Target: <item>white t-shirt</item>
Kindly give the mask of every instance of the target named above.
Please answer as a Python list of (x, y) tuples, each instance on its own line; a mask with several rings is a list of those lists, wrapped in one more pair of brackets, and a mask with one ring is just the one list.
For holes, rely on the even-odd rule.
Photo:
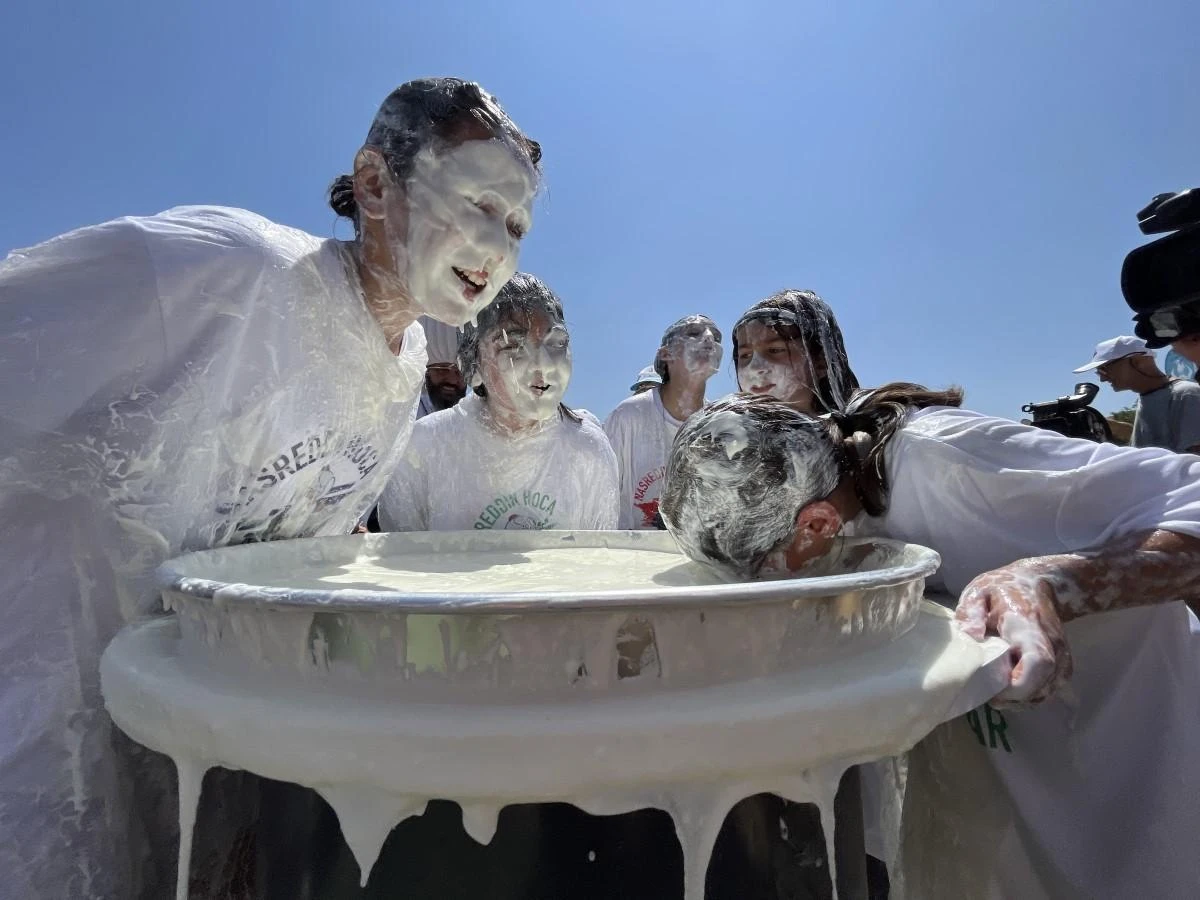
[(659, 510), (659, 501), (665, 477), (666, 463), (674, 438), (682, 423), (671, 416), (663, 406), (659, 387), (623, 400), (612, 412), (603, 425), (617, 457), (620, 475), (620, 529), (652, 529)]
[[(0, 639), (0, 814), (0, 895), (25, 898), (165, 896), (173, 879), (173, 850), (169, 845), (149, 858), (138, 836), (161, 839), (130, 807), (129, 788), (118, 787), (120, 766), (99, 691), (98, 660), (120, 626), (159, 607), (152, 572), (166, 558), (191, 550), (252, 541), (347, 533), (374, 502), (406, 442), (426, 363), (421, 327), (407, 330), (399, 357), (393, 355), (365, 303), (345, 247), (236, 209), (187, 207), (144, 218), (126, 218), (78, 230), (10, 256), (0, 266), (0, 591), (5, 617)], [(167, 866), (165, 886), (147, 866)]]
[[(1200, 885), (1200, 857), (1193, 845), (1200, 828), (1200, 686), (1187, 609), (1179, 602), (1087, 616), (1065, 626), (1076, 669), (1068, 692), (1034, 708), (996, 710), (986, 706), (940, 727), (911, 752), (900, 876), (909, 898), (1022, 898), (1192, 897)], [(869, 531), (935, 548), (944, 558), (938, 581), (956, 595), (976, 576), (1021, 558), (1097, 548), (1119, 536), (1158, 527), (1200, 537), (1200, 457), (1091, 443), (961, 410), (933, 409), (914, 413), (886, 451), (892, 498), (886, 515), (862, 522)]]
[(486, 402), (472, 392), (455, 406), (417, 421), (408, 449), (379, 502), (379, 520), (385, 531), (500, 529), (613, 529), (617, 520), (617, 476), (615, 456), (602, 430), (590, 416), (577, 423), (556, 417), (537, 430), (516, 437), (497, 433), (485, 418)]

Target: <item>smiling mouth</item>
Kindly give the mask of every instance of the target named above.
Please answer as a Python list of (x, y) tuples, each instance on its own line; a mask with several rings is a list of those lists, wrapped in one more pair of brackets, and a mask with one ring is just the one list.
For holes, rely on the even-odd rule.
[(534, 384), (529, 387), (537, 396), (542, 396), (550, 390), (550, 385), (544, 384)]
[(488, 286), (488, 272), (484, 270), (466, 270), (456, 267), (452, 267), (453, 272), (465, 286), (466, 292), (469, 296), (473, 297), (479, 294)]

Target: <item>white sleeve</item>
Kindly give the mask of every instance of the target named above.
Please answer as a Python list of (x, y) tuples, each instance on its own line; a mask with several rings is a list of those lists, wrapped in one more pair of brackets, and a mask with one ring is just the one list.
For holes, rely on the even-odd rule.
[[(1090, 463), (1073, 474), (1069, 490), (1059, 511), (1058, 532), (1065, 545), (1082, 547), (1103, 544), (1127, 534), (1156, 529), (1162, 529), (1200, 538), (1200, 456), (1174, 453), (1156, 448), (1118, 448), (1111, 445), (1099, 445)], [(1098, 537), (1088, 540), (1101, 526), (1104, 530)]]
[(71, 418), (86, 407), (101, 409), (152, 380), (166, 353), (164, 325), (154, 268), (142, 231), (128, 219), (77, 230), (34, 247), (13, 252), (0, 266), (0, 423), (0, 429), (12, 436), (72, 431)]
[(1028, 519), (1032, 510), (1045, 510), (1053, 519), (1056, 535), (1064, 548), (1081, 550), (1100, 546), (1128, 534), (1159, 528), (1200, 537), (1200, 457), (1154, 448), (1127, 448), (1061, 436), (1045, 430), (993, 420), (987, 430), (988, 464), (995, 468), (989, 499), (999, 514), (1017, 522)]
[[(1100, 546), (1124, 535), (1158, 528), (1200, 537), (1200, 457), (1154, 448), (1125, 448), (1065, 437), (1040, 429), (957, 411), (937, 415), (942, 426), (933, 442), (923, 437), (921, 425), (905, 427), (905, 438), (915, 438), (908, 451), (913, 462), (921, 459), (923, 468), (932, 467), (919, 490), (930, 504), (944, 508), (958, 503), (966, 513), (1036, 533), (1052, 533), (1060, 548), (1044, 547), (1044, 552), (1083, 550)], [(957, 473), (947, 482), (945, 472)], [(896, 488), (902, 491), (908, 486), (897, 483)]]
[(378, 504), (378, 517), (381, 528), (387, 532), (429, 531), (430, 518), (427, 461), (423, 449), (425, 442), (422, 438), (421, 422), (428, 421), (424, 419), (418, 422), (408, 448), (384, 489)]
[(628, 417), (619, 405), (608, 417), (604, 423), (603, 429), (609, 440), (617, 468), (617, 500), (618, 518), (616, 527), (624, 530), (633, 528), (632, 483), (631, 440)]
[(595, 530), (612, 530), (618, 528), (619, 516), (619, 479), (617, 458), (607, 439), (602, 433), (598, 433), (596, 469), (591, 498), (592, 508), (589, 515), (587, 528)]

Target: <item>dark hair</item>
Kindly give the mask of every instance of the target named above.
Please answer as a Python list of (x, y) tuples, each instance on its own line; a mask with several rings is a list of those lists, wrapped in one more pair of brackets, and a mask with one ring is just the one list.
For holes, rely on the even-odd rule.
[(663, 520), (683, 551), (693, 559), (715, 565), (744, 579), (756, 576), (769, 556), (793, 538), (797, 514), (808, 504), (829, 497), (844, 477), (848, 477), (866, 513), (876, 517), (887, 510), (888, 488), (884, 451), (911, 411), (932, 406), (959, 406), (963, 395), (959, 389), (935, 392), (914, 384), (894, 383), (854, 395), (846, 409), (818, 418), (773, 398), (738, 395), (708, 405), (687, 420), (676, 435), (669, 457), (660, 506)]
[[(517, 272), (501, 289), (495, 301), (479, 311), (475, 324), (467, 324), (460, 332), (457, 355), (459, 368), (468, 386), (480, 367), (480, 342), (490, 331), (515, 314), (533, 315), (538, 312), (544, 313), (556, 322), (566, 324), (562, 302), (545, 283), (532, 274)], [(582, 422), (582, 418), (565, 404), (559, 403), (560, 416), (576, 423)], [(472, 388), (477, 395), (487, 398), (486, 386), (481, 384)]]
[(735, 324), (732, 331), (733, 361), (736, 381), (738, 354), (738, 331), (751, 321), (758, 321), (771, 328), (786, 341), (800, 341), (813, 365), (824, 364), (826, 372), (818, 377), (815, 394), (822, 411), (836, 410), (845, 404), (859, 383), (850, 366), (839, 325), (829, 305), (812, 291), (788, 289), (776, 293), (752, 306)]
[[(528, 158), (535, 171), (540, 171), (541, 145), (524, 135), (495, 99), (475, 83), (456, 78), (425, 78), (408, 82), (395, 89), (384, 101), (374, 119), (364, 145), (379, 149), (396, 181), (402, 182), (410, 176), (417, 153), (436, 139), (453, 147), (468, 140), (505, 137)], [(353, 175), (340, 175), (329, 188), (329, 205), (338, 216), (354, 221), (356, 236), (359, 228)]]
[(834, 411), (827, 416), (827, 426), (834, 444), (841, 448), (843, 469), (853, 476), (856, 493), (865, 511), (872, 516), (882, 515), (887, 510), (889, 487), (886, 471), (884, 451), (911, 411), (935, 406), (960, 407), (963, 399), (963, 390), (955, 386), (943, 391), (935, 391), (914, 383), (893, 382), (880, 387), (857, 392), (843, 411)]
[[(698, 322), (704, 324), (712, 330), (718, 343), (722, 341), (722, 333), (713, 320), (708, 316), (701, 314), (692, 314), (684, 317), (671, 324), (664, 332), (659, 347), (660, 352), (676, 336), (682, 332), (687, 326)], [(671, 380), (667, 363), (659, 358), (658, 354), (656, 353), (653, 365), (655, 371), (660, 377), (664, 386)]]

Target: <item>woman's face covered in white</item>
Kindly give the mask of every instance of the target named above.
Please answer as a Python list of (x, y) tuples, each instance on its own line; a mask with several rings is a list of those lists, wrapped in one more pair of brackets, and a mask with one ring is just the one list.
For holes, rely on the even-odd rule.
[(719, 370), (723, 354), (723, 348), (713, 327), (701, 318), (697, 317), (687, 323), (668, 339), (662, 352), (662, 358), (668, 363), (671, 376), (675, 377), (685, 372), (694, 379), (707, 380)]
[(531, 163), (507, 140), (497, 138), (486, 140), (471, 140), (447, 149), (424, 148), (415, 158), (412, 173), (403, 186), (389, 185), (384, 198), (384, 232), (396, 274), (405, 290), (424, 314), (456, 327), (472, 320), (484, 306), (489, 305), (516, 270), (521, 240), (532, 225), (531, 205), (538, 181)]
[(794, 405), (798, 410), (811, 413), (816, 411), (817, 393), (822, 364), (810, 358), (801, 340), (790, 340), (782, 335), (771, 325), (751, 320), (738, 329), (736, 369), (738, 385), (741, 391), (759, 396), (768, 396)]
[(479, 377), (487, 392), (487, 402), (493, 418), (502, 425), (519, 428), (548, 420), (555, 416), (569, 383), (572, 367), (568, 333), (564, 323), (545, 310), (536, 309), (528, 313), (518, 311), (504, 318), (481, 338), (479, 345)]

